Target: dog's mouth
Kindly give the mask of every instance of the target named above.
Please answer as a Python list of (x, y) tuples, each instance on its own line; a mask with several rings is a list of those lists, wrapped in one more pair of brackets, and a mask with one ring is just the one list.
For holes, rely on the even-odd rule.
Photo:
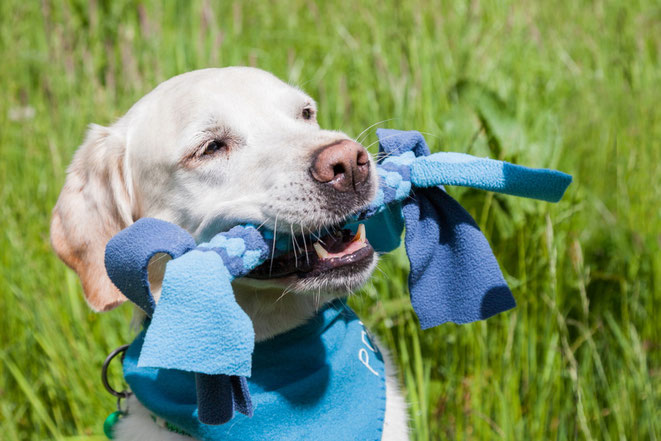
[(323, 236), (314, 241), (300, 237), (294, 240), (296, 244), (292, 250), (286, 253), (265, 261), (246, 276), (255, 279), (274, 279), (295, 276), (302, 279), (316, 277), (349, 269), (359, 271), (371, 263), (374, 254), (374, 250), (367, 240), (364, 225), (360, 224), (355, 233), (348, 229), (331, 229), (332, 233)]

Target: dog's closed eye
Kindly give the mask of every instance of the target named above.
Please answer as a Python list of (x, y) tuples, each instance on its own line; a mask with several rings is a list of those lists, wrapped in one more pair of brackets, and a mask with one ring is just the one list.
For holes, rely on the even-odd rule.
[(229, 134), (224, 130), (213, 130), (211, 134), (205, 131), (203, 141), (196, 140), (180, 160), (180, 164), (187, 168), (191, 168), (200, 165), (205, 162), (214, 158), (225, 157), (235, 145), (239, 144), (239, 139)]

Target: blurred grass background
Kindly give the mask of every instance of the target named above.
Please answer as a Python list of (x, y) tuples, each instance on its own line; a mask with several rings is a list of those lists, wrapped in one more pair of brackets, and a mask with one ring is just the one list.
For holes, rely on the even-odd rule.
[[(48, 243), (48, 221), (68, 164), (89, 123), (110, 124), (156, 84), (176, 74), (209, 66), (250, 65), (261, 67), (304, 89), (319, 101), (321, 125), (355, 135), (376, 122), (392, 118), (380, 126), (425, 131), (431, 148), (495, 157), (531, 166), (560, 168), (576, 177), (564, 200), (556, 205), (455, 188), (449, 190), (474, 215), (489, 239), (517, 299), (519, 308), (481, 323), (419, 331), (406, 294), (406, 260), (401, 252), (384, 259), (371, 284), (352, 300), (352, 305), (395, 354), (410, 407), (412, 439), (521, 440), (535, 439), (652, 440), (661, 436), (661, 310), (661, 5), (656, 1), (615, 1), (537, 2), (533, 1), (407, 2), (369, 0), (196, 2), (190, 1), (0, 1), (0, 211), (0, 439), (71, 439), (100, 434), (102, 421), (116, 406), (99, 381), (101, 361), (111, 349), (132, 339), (128, 324), (129, 306), (98, 316), (87, 309), (76, 276), (55, 258)], [(371, 128), (365, 146), (376, 140)]]

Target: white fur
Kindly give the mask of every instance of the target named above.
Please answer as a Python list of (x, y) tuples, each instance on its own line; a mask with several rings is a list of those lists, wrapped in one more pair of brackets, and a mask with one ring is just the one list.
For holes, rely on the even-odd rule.
[[(315, 151), (322, 146), (350, 138), (344, 133), (320, 129), (315, 117), (307, 121), (300, 112), (306, 107), (316, 113), (315, 102), (301, 91), (284, 83), (269, 73), (253, 68), (226, 68), (195, 71), (175, 77), (163, 83), (136, 103), (120, 120), (110, 127), (93, 126), (70, 166), (66, 182), (53, 213), (51, 240), (57, 254), (79, 274), (89, 304), (96, 310), (109, 310), (126, 300), (107, 279), (103, 265), (103, 250), (109, 238), (141, 217), (155, 217), (178, 224), (202, 241), (239, 223), (251, 222), (283, 233), (305, 233), (340, 222), (350, 211), (365, 206), (374, 195), (377, 179), (372, 160), (369, 191), (343, 204), (331, 203), (310, 175), (309, 168)], [(368, 279), (376, 263), (375, 256), (366, 268), (341, 278), (308, 280), (292, 277), (266, 281), (242, 279), (234, 282), (237, 301), (253, 321), (258, 342), (296, 327), (314, 315), (323, 304), (358, 287)], [(120, 441), (187, 440), (154, 424), (146, 410), (133, 398), (128, 402), (129, 414), (117, 427), (116, 439)], [(384, 440), (408, 440), (405, 402), (397, 386), (395, 368), (381, 345), (386, 362), (387, 384)], [(156, 257), (150, 264), (150, 283), (157, 300), (167, 258)], [(214, 154), (204, 155), (205, 147), (214, 139), (223, 141), (227, 148)]]

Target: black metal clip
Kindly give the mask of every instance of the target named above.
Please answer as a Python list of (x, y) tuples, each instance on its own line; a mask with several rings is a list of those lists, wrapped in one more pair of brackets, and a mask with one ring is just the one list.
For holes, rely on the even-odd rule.
[(130, 397), (132, 393), (128, 390), (117, 391), (110, 385), (107, 376), (108, 372), (108, 368), (113, 359), (118, 355), (121, 354), (121, 360), (123, 363), (125, 353), (129, 346), (129, 344), (126, 344), (119, 347), (112, 351), (106, 358), (102, 366), (102, 371), (101, 376), (102, 382), (106, 390), (111, 394), (117, 398), (117, 408), (120, 413), (124, 412), (121, 408), (121, 400)]

